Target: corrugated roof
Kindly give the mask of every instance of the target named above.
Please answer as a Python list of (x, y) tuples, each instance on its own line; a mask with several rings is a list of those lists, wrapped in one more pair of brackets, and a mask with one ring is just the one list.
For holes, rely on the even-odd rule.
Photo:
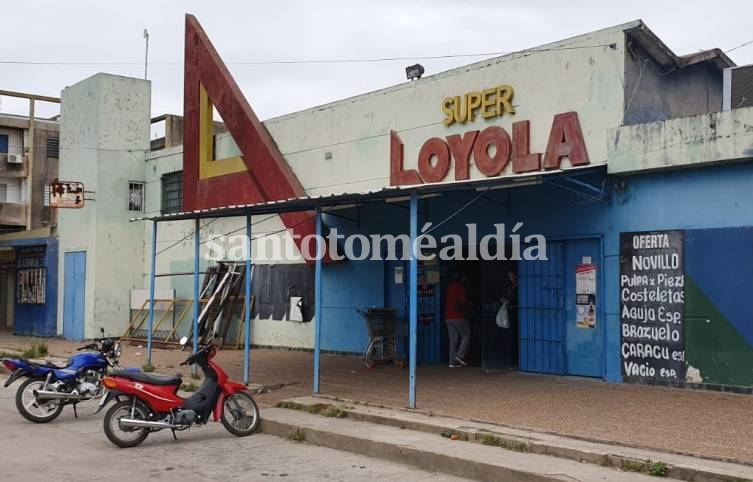
[(317, 207), (334, 207), (357, 203), (376, 202), (408, 196), (415, 191), (419, 196), (456, 190), (513, 188), (519, 186), (530, 185), (531, 181), (540, 182), (543, 177), (555, 177), (569, 173), (590, 170), (595, 171), (605, 167), (605, 165), (589, 166), (542, 172), (531, 173), (484, 179), (479, 179), (404, 186), (393, 186), (380, 189), (360, 192), (313, 195), (257, 203), (232, 205), (153, 216), (147, 216), (129, 219), (132, 221), (173, 221), (202, 218), (229, 217), (252, 215), (273, 214), (313, 210)]

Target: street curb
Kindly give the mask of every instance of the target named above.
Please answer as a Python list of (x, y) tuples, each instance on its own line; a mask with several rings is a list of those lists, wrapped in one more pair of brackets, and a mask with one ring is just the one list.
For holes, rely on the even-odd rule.
[[(314, 394), (315, 398), (328, 400), (342, 404), (357, 405), (379, 409), (392, 410), (404, 413), (424, 415), (428, 417), (440, 417), (465, 422), (484, 424), (517, 431), (533, 432), (596, 444), (618, 447), (624, 447), (674, 455), (699, 458), (693, 453), (678, 450), (666, 449), (657, 449), (646, 445), (625, 443), (574, 434), (564, 434), (549, 430), (512, 425), (474, 417), (464, 418), (455, 415), (421, 409), (413, 409), (405, 407), (398, 407), (322, 394)], [(703, 459), (712, 461), (753, 467), (753, 463), (746, 462), (733, 458), (726, 457), (704, 456)], [(742, 395), (731, 392), (727, 395), (748, 397), (748, 395)], [(682, 390), (671, 387), (658, 386), (661, 388), (671, 390)]]
[(345, 450), (359, 454), (409, 465), (430, 471), (483, 481), (501, 480), (513, 480), (523, 482), (538, 482), (561, 481), (561, 477), (536, 474), (511, 468), (471, 461), (461, 458), (453, 457), (408, 446), (392, 444), (336, 433), (314, 428), (262, 418), (262, 432), (288, 439), (292, 433), (300, 433), (305, 442), (315, 445), (340, 450)]
[[(301, 397), (279, 402), (278, 407), (317, 413), (328, 407), (337, 407), (349, 419), (432, 434), (456, 434), (460, 440), (481, 444), (485, 437), (495, 445), (503, 449), (520, 452), (551, 456), (580, 462), (584, 462), (608, 468), (634, 470), (639, 467), (645, 472), (655, 463), (665, 463), (668, 469), (666, 477), (695, 482), (739, 482), (753, 479), (734, 474), (685, 465), (677, 459), (688, 456), (656, 452), (656, 457), (651, 459), (631, 457), (615, 453), (616, 445), (602, 444), (587, 449), (546, 442), (535, 438), (505, 433), (506, 427), (493, 425), (487, 422), (481, 422), (489, 427), (469, 427), (442, 425), (437, 421), (420, 421), (380, 414), (357, 409), (354, 405), (365, 405), (358, 403), (341, 404), (326, 398)], [(378, 407), (383, 410), (392, 410), (401, 414), (411, 414), (411, 411)], [(749, 471), (753, 470), (750, 466), (739, 466)], [(431, 418), (431, 414), (416, 414)], [(712, 463), (729, 463), (709, 460)], [(704, 459), (695, 458), (695, 463)]]

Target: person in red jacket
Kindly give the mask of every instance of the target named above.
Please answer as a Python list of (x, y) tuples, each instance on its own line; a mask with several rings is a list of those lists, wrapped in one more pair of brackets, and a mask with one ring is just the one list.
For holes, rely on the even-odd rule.
[(449, 367), (454, 368), (468, 365), (469, 364), (464, 360), (469, 347), (471, 333), (468, 318), (471, 307), (471, 302), (464, 282), (466, 277), (455, 273), (451, 282), (446, 291), (444, 316), (448, 331), (449, 337)]

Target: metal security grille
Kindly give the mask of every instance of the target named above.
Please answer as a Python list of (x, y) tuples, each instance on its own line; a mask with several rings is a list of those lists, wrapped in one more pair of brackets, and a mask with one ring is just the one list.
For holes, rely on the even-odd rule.
[(733, 109), (753, 106), (753, 66), (746, 66), (732, 69), (731, 86), (731, 101), (730, 105)]
[(28, 268), (17, 270), (17, 301), (21, 304), (45, 304), (45, 290), (46, 268)]
[(48, 137), (46, 140), (46, 156), (52, 158), (59, 158), (59, 137)]
[(183, 201), (183, 170), (165, 174), (161, 178), (161, 210), (162, 214), (176, 213), (182, 211)]
[(519, 262), (520, 370), (525, 371), (556, 374), (566, 374), (565, 344), (566, 335), (564, 297), (565, 286), (564, 267), (564, 248), (562, 242), (547, 243), (547, 260), (523, 260)]
[(128, 201), (129, 205), (129, 211), (136, 211), (140, 212), (144, 211), (144, 183), (140, 182), (129, 182), (129, 197)]
[(7, 202), (7, 189), (8, 185), (4, 183), (3, 183), (1, 184), (0, 185), (0, 202)]

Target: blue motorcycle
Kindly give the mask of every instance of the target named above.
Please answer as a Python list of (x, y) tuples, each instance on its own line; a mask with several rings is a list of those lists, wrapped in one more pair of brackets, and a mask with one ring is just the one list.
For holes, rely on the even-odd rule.
[(37, 423), (50, 422), (59, 416), (65, 405), (73, 405), (74, 415), (78, 417), (76, 407), (78, 403), (101, 397), (106, 391), (101, 382), (109, 367), (119, 369), (118, 360), (121, 354), (121, 347), (113, 338), (102, 338), (96, 342), (80, 347), (78, 351), (88, 350), (70, 357), (65, 366), (59, 366), (49, 362), (42, 364), (23, 359), (5, 359), (1, 362), (12, 373), (3, 386), (7, 387), (17, 380), (24, 377), (29, 378), (18, 387), (15, 399), (18, 411), (27, 420)]

